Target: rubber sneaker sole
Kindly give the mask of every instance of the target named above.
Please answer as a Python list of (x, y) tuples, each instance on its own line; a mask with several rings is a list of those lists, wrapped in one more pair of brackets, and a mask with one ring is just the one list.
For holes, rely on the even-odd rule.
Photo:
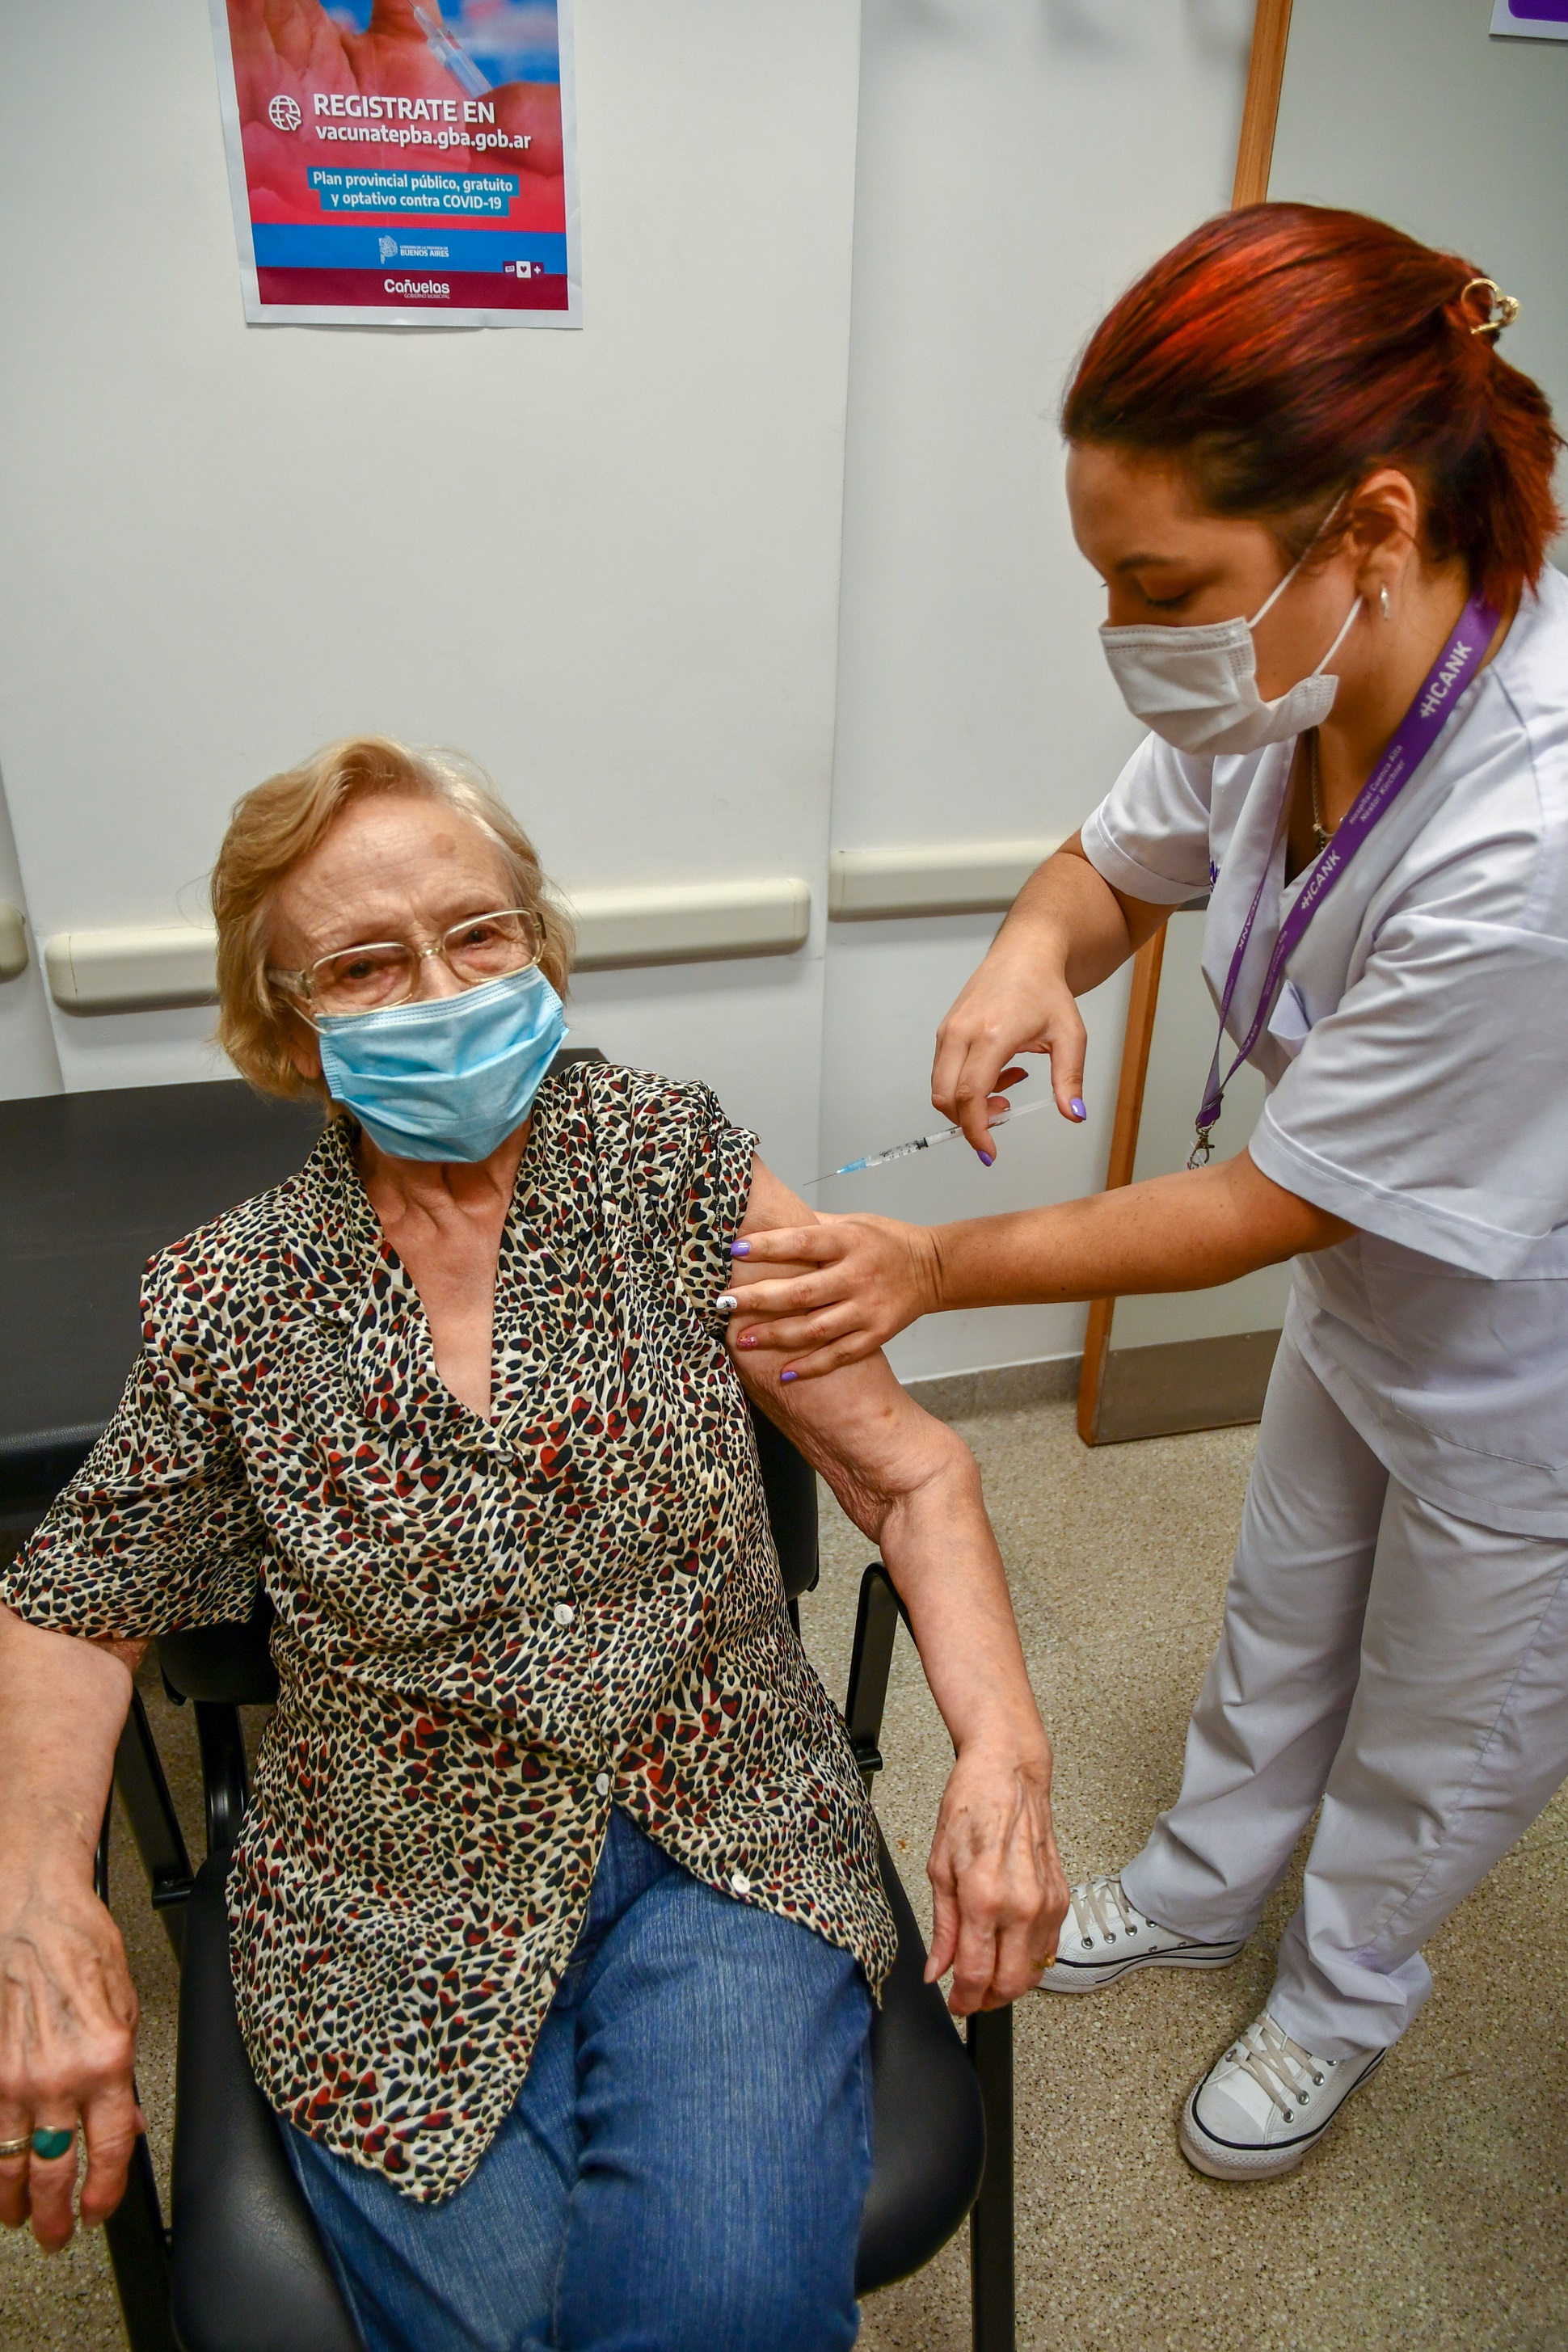
[(1059, 1958), (1045, 1973), (1037, 1990), (1043, 1992), (1074, 1994), (1094, 1992), (1117, 1981), (1131, 1972), (1159, 1967), (1194, 1969), (1214, 1969), (1231, 1966), (1246, 1948), (1246, 1938), (1231, 1944), (1179, 1947), (1172, 1949), (1131, 1952), (1098, 1965)]
[(1237, 2182), (1279, 2178), (1295, 2169), (1331, 2127), (1349, 2102), (1377, 2070), (1387, 2052), (1379, 2051), (1321, 2124), (1290, 2142), (1272, 2147), (1249, 2147), (1223, 2141), (1207, 2132), (1195, 2116), (1195, 2101), (1204, 2083), (1195, 2085), (1184, 2108), (1178, 2133), (1182, 2153), (1194, 2168), (1211, 2178)]

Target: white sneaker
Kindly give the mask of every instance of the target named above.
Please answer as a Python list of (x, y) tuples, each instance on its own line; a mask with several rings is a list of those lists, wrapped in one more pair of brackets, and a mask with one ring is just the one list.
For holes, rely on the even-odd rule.
[(1102, 1876), (1071, 1888), (1068, 1914), (1060, 1932), (1056, 1962), (1043, 1976), (1039, 1990), (1049, 1992), (1093, 1991), (1133, 1970), (1149, 1966), (1210, 1969), (1230, 1965), (1244, 1948), (1245, 1939), (1206, 1944), (1161, 1927), (1142, 1914), (1126, 1896), (1119, 1878)]
[(1272, 2178), (1293, 2169), (1322, 2134), (1351, 2094), (1368, 2079), (1387, 2053), (1381, 2048), (1339, 2061), (1318, 2058), (1289, 2038), (1267, 2013), (1249, 2026), (1201, 2080), (1187, 2100), (1178, 2133), (1183, 2152), (1195, 2168), (1216, 2179), (1243, 2180)]

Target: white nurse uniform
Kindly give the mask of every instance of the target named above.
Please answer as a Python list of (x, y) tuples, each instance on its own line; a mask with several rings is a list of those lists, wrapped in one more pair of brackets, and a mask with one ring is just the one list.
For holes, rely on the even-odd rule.
[[(1345, 2057), (1394, 2042), (1431, 1990), (1420, 1946), (1540, 1811), (1568, 1771), (1568, 582), (1550, 570), (1522, 605), (1498, 656), (1460, 697), (1443, 735), (1314, 916), (1254, 1057), (1271, 1090), (1247, 1149), (1266, 1176), (1358, 1228), (1352, 1240), (1295, 1262), (1290, 1305), (1262, 1421), (1221, 1638), (1190, 1726), (1182, 1792), (1121, 1880), (1131, 1902), (1158, 1923), (1213, 1943), (1247, 1935), (1321, 1799), (1303, 1902), (1284, 1937), (1269, 2014), (1319, 2056)], [(1234, 1000), (1232, 1025), (1244, 1035), (1294, 882), (1286, 882), (1283, 813), (1294, 743), (1242, 757), (1193, 758), (1149, 738), (1082, 831), (1086, 856), (1114, 888), (1151, 903), (1175, 904), (1210, 887), (1204, 967), (1216, 1003), (1260, 876), (1268, 878)]]

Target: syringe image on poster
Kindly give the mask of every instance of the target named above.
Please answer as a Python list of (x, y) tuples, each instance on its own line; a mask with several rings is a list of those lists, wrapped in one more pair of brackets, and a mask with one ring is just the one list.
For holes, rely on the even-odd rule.
[(572, 326), (581, 323), (569, 0), (211, 0), (224, 124), (247, 320), (259, 323)]

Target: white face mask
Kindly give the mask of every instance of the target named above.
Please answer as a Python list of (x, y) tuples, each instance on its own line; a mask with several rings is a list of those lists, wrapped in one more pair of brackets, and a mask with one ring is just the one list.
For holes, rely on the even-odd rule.
[(1321, 723), (1334, 703), (1339, 678), (1324, 672), (1355, 621), (1362, 599), (1356, 597), (1334, 641), (1313, 671), (1272, 702), (1261, 698), (1256, 682), (1256, 650), (1252, 634), (1300, 568), (1298, 561), (1249, 622), (1239, 617), (1215, 624), (1183, 626), (1102, 626), (1100, 633), (1109, 666), (1132, 714), (1175, 748), (1193, 754), (1245, 753), (1298, 735)]

